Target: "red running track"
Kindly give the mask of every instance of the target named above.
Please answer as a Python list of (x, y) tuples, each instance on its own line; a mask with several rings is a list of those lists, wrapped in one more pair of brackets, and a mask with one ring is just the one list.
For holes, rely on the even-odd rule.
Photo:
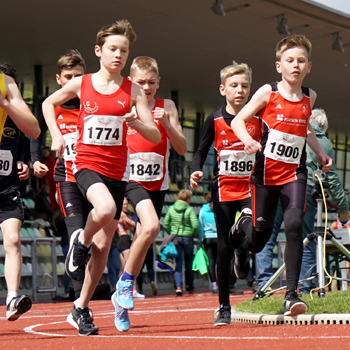
[[(279, 350), (284, 349), (314, 349), (321, 350), (350, 349), (350, 339), (349, 326), (343, 325), (280, 325), (276, 326), (241, 323), (233, 323), (229, 326), (213, 327), (213, 314), (218, 305), (218, 296), (210, 293), (199, 293), (192, 296), (186, 295), (182, 297), (168, 296), (153, 297), (142, 300), (135, 300), (135, 310), (130, 312), (131, 326), (130, 331), (126, 333), (119, 332), (114, 325), (114, 309), (111, 301), (93, 301), (90, 306), (94, 313), (95, 323), (99, 328), (99, 336), (78, 336), (78, 331), (66, 322), (66, 318), (72, 307), (72, 303), (34, 304), (30, 311), (14, 322), (7, 321), (5, 317), (6, 311), (5, 305), (0, 307), (0, 330), (0, 343), (1, 349), (43, 349), (47, 350), (66, 349), (124, 349), (161, 350), (174, 349), (178, 350), (259, 349)], [(253, 294), (249, 293), (242, 296), (231, 296), (231, 305), (248, 298), (252, 298)]]

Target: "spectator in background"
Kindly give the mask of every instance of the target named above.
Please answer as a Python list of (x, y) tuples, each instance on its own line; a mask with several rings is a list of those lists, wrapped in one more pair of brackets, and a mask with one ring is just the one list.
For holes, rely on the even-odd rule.
[(110, 252), (109, 252), (107, 264), (108, 274), (112, 288), (113, 293), (116, 289), (116, 284), (118, 280), (119, 277), (121, 264), (120, 263), (120, 253), (117, 247), (118, 247), (118, 238), (119, 240), (118, 232), (116, 231), (112, 240)]
[[(147, 252), (143, 265), (146, 265), (148, 278), (149, 278), (152, 290), (152, 293), (155, 297), (157, 294), (157, 288), (155, 282), (154, 260), (154, 244), (152, 243)], [(142, 269), (136, 279), (137, 284), (139, 291), (140, 292), (136, 293), (134, 289), (134, 299), (138, 294), (143, 297), (144, 297), (143, 290), (143, 278)]]
[(217, 232), (213, 209), (213, 204), (211, 201), (211, 193), (208, 193), (206, 196), (207, 203), (203, 205), (199, 213), (199, 222), (198, 241), (198, 245), (203, 245), (209, 260), (209, 276), (211, 281), (212, 289), (212, 293), (217, 294), (216, 264), (217, 256)]
[(51, 206), (50, 203), (49, 196), (50, 192), (50, 188), (49, 186), (44, 184), (41, 189), (37, 195), (35, 199), (35, 211), (42, 220), (51, 222), (54, 211)]
[[(55, 212), (52, 217), (52, 225), (54, 229), (54, 235), (57, 237), (61, 237), (60, 246), (61, 244), (62, 252), (65, 260), (67, 255), (69, 247), (69, 243), (68, 232), (67, 227), (64, 220), (64, 216), (59, 207)], [(64, 297), (69, 299), (69, 295), (70, 279), (65, 270), (64, 272), (63, 279), (63, 283), (65, 295), (66, 296)]]
[(178, 245), (176, 246), (178, 253), (176, 260), (175, 280), (176, 294), (178, 296), (182, 296), (183, 290), (183, 277), (182, 273), (183, 259), (185, 263), (185, 276), (186, 290), (191, 294), (193, 294), (194, 288), (194, 283), (192, 267), (193, 259), (193, 253), (194, 243), (193, 238), (196, 237), (199, 225), (198, 219), (193, 207), (190, 206), (192, 194), (192, 191), (185, 189), (179, 192), (179, 198), (169, 209), (164, 219), (163, 226), (167, 233), (172, 234), (178, 234)]
[[(336, 165), (334, 159), (334, 153), (332, 145), (325, 134), (328, 127), (328, 122), (326, 114), (323, 109), (314, 109), (310, 118), (310, 123), (315, 132), (318, 142), (326, 154), (331, 157), (333, 162), (330, 170), (325, 174), (325, 178), (330, 186), (329, 190), (340, 211), (339, 219), (342, 223), (346, 223), (350, 219), (349, 210), (349, 205), (342, 185), (336, 169)], [(313, 172), (321, 167), (316, 155), (307, 144), (306, 150), (307, 154), (306, 166), (308, 170), (307, 187), (307, 197), (306, 210), (303, 222), (303, 230), (304, 238), (314, 231), (315, 217), (317, 209), (315, 200), (312, 194), (313, 187), (315, 183), (313, 176)], [(316, 249), (315, 242), (311, 241), (304, 249), (303, 253), (302, 264), (299, 279), (309, 278), (316, 270), (315, 266), (312, 270), (312, 266), (316, 264)], [(299, 288), (301, 294), (309, 293), (312, 288), (312, 281), (305, 281)]]
[(49, 199), (51, 207), (54, 210), (58, 208), (58, 204), (55, 199), (56, 187), (54, 180), (54, 176), (55, 160), (51, 153), (51, 151), (49, 147), (44, 147), (43, 152), (43, 163), (48, 169), (48, 171), (44, 176), (50, 189), (49, 194)]
[(128, 202), (127, 198), (124, 198), (122, 209), (120, 217), (117, 228), (118, 233), (119, 237), (117, 244), (118, 251), (120, 252), (120, 256), (121, 264), (120, 269), (123, 274), (124, 268), (128, 259), (130, 254), (131, 238), (129, 232), (133, 233), (136, 227), (136, 223), (131, 218), (128, 214)]

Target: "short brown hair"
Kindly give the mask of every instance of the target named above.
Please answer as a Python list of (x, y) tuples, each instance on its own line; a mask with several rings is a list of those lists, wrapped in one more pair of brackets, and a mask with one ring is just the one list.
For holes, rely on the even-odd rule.
[(148, 72), (152, 72), (156, 73), (157, 77), (159, 77), (159, 70), (158, 65), (156, 60), (150, 57), (146, 56), (139, 56), (134, 59), (130, 67), (130, 74), (128, 74), (132, 77), (136, 70), (138, 70)]
[(305, 48), (308, 57), (308, 61), (311, 61), (311, 57), (312, 45), (310, 41), (303, 35), (293, 34), (287, 37), (286, 37), (278, 42), (276, 46), (276, 61), (280, 61), (282, 55), (286, 50), (297, 47), (301, 47)]
[(191, 192), (193, 191), (186, 189), (184, 189), (180, 191), (178, 195), (180, 200), (186, 201), (187, 199), (191, 197), (193, 193)]
[(124, 35), (129, 41), (129, 48), (130, 48), (132, 44), (136, 39), (136, 34), (128, 20), (123, 19), (115, 22), (109, 25), (107, 25), (101, 28), (98, 33), (96, 39), (96, 45), (97, 45), (102, 48), (106, 40), (106, 37), (113, 35)]
[(237, 62), (233, 61), (231, 65), (224, 67), (220, 72), (221, 84), (224, 85), (227, 79), (233, 76), (234, 75), (240, 74), (244, 74), (248, 77), (249, 83), (250, 86), (252, 82), (252, 69), (245, 63), (238, 64)]
[(59, 59), (57, 63), (57, 74), (60, 75), (63, 69), (70, 69), (77, 66), (81, 66), (84, 70), (85, 72), (85, 62), (82, 56), (78, 50), (74, 49), (70, 49), (66, 54), (59, 58)]

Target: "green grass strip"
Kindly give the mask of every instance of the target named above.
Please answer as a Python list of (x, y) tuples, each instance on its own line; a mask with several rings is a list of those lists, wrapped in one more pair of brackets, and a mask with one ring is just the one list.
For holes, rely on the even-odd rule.
[[(350, 290), (346, 291), (341, 291), (327, 292), (323, 298), (319, 298), (318, 294), (313, 294), (313, 298), (312, 300), (310, 294), (304, 295), (300, 297), (307, 305), (308, 309), (306, 314), (320, 314), (324, 313), (331, 314), (335, 314), (350, 313)], [(270, 315), (279, 314), (283, 314), (284, 310), (283, 311), (284, 296), (272, 296), (270, 297), (265, 297), (261, 299), (253, 300), (246, 300), (235, 305), (235, 312), (244, 312)]]

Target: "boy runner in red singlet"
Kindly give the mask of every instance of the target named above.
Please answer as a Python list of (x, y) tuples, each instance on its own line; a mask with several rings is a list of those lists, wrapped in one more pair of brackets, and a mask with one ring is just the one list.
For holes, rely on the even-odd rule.
[(3, 245), (6, 257), (5, 260), (4, 272), (8, 294), (6, 298), (6, 318), (10, 321), (15, 321), (24, 313), (30, 309), (32, 304), (31, 299), (26, 295), (18, 295), (21, 280), (22, 262), (20, 231), (21, 226), (24, 219), (23, 206), (19, 192), (20, 180), (28, 179), (28, 166), (22, 162), (24, 137), (23, 132), (32, 137), (38, 137), (40, 133), (39, 125), (36, 119), (22, 98), (16, 82), (16, 70), (8, 64), (0, 63), (0, 225), (3, 237)]
[[(302, 86), (302, 82), (311, 69), (311, 43), (304, 35), (292, 35), (281, 40), (276, 46), (276, 71), (281, 74), (281, 81), (262, 86), (232, 122), (232, 129), (245, 145), (245, 150), (249, 155), (257, 152), (255, 164), (251, 175), (252, 187), (252, 205), (253, 231), (243, 234), (241, 228), (248, 215), (242, 214), (233, 227), (230, 238), (233, 246), (245, 250), (249, 250), (256, 253), (262, 250), (272, 232), (278, 202), (279, 198), (282, 205), (287, 243), (285, 251), (285, 258), (287, 278), (287, 288), (284, 305), (284, 315), (293, 316), (303, 313), (307, 310), (306, 304), (300, 300), (297, 294), (298, 281), (302, 259), (303, 246), (302, 241), (303, 233), (302, 224), (306, 200), (306, 182), (307, 178), (305, 140), (318, 157), (325, 173), (331, 168), (332, 160), (322, 149), (319, 144), (312, 128), (308, 122), (317, 94), (312, 90)], [(261, 123), (261, 143), (254, 141), (247, 132), (245, 123), (258, 113)]]
[[(191, 188), (197, 188), (199, 179), (203, 177), (202, 168), (209, 150), (213, 142), (216, 156), (216, 162), (214, 166), (214, 174), (212, 192), (212, 198), (218, 237), (217, 246), (217, 277), (220, 307), (214, 326), (229, 325), (231, 321), (230, 292), (231, 270), (231, 261), (235, 252), (235, 259), (241, 262), (241, 271), (236, 271), (237, 277), (244, 279), (249, 271), (249, 257), (247, 252), (236, 252), (231, 248), (228, 234), (235, 221), (236, 211), (250, 212), (251, 204), (249, 178), (255, 159), (255, 155), (247, 155), (244, 151), (244, 145), (231, 130), (231, 121), (235, 119), (236, 115), (244, 106), (249, 96), (252, 78), (252, 73), (247, 64), (233, 62), (233, 64), (222, 69), (220, 73), (221, 81), (220, 92), (226, 99), (226, 104), (208, 116), (203, 127), (200, 144), (193, 158), (193, 172), (190, 178)], [(250, 135), (255, 139), (259, 139), (259, 118), (253, 118), (247, 125)], [(248, 271), (244, 271), (244, 266), (248, 266)], [(249, 225), (245, 225), (250, 229)]]
[[(80, 98), (81, 108), (77, 123), (78, 140), (76, 147), (77, 154), (73, 166), (78, 187), (93, 207), (88, 216), (84, 230), (78, 230), (72, 234), (69, 251), (66, 261), (66, 269), (72, 279), (83, 279), (88, 251), (91, 245), (92, 254), (86, 269), (84, 282), (80, 297), (74, 302), (74, 306), (67, 320), (78, 329), (80, 335), (98, 334), (98, 329), (91, 320), (88, 306), (93, 293), (106, 265), (112, 240), (121, 212), (125, 189), (129, 176), (129, 159), (126, 138), (127, 128), (131, 127), (138, 131), (148, 141), (156, 143), (160, 142), (160, 134), (149, 111), (146, 97), (142, 88), (120, 75), (130, 52), (130, 47), (137, 36), (127, 20), (121, 20), (104, 27), (98, 32), (95, 53), (100, 60), (100, 69), (97, 73), (75, 78), (43, 102), (44, 116), (53, 138), (52, 149), (56, 151), (58, 156), (62, 157), (66, 144), (56, 124), (55, 108), (65, 102), (76, 97)], [(131, 308), (128, 296), (127, 280), (123, 286), (124, 293), (118, 297), (118, 303), (126, 309)], [(139, 118), (129, 111), (132, 106), (136, 106)]]
[[(156, 124), (161, 135), (161, 141), (156, 145), (143, 139), (139, 132), (132, 127), (128, 128), (127, 140), (130, 153), (130, 181), (126, 188), (126, 195), (133, 206), (139, 220), (136, 236), (130, 251), (130, 255), (126, 263), (125, 271), (118, 282), (116, 293), (111, 297), (114, 305), (121, 290), (119, 286), (125, 275), (130, 275), (129, 279), (134, 283), (134, 278), (141, 270), (148, 250), (159, 232), (159, 220), (164, 200), (165, 192), (168, 188), (168, 162), (170, 141), (175, 150), (182, 156), (187, 152), (187, 142), (178, 119), (178, 113), (174, 102), (168, 99), (157, 99), (155, 95), (159, 87), (160, 80), (157, 62), (151, 57), (136, 57), (130, 68), (130, 80), (142, 87), (146, 95), (149, 109), (152, 113)], [(128, 331), (130, 323), (128, 319), (121, 325), (116, 324), (120, 331)]]
[[(62, 212), (64, 216), (69, 238), (73, 232), (84, 227), (88, 213), (91, 209), (91, 206), (84, 197), (78, 187), (73, 173), (72, 166), (76, 154), (75, 147), (77, 141), (76, 137), (77, 121), (80, 111), (80, 102), (79, 98), (74, 98), (55, 108), (57, 126), (63, 136), (66, 144), (63, 156), (57, 160), (54, 171), (54, 180), (56, 184), (56, 196)], [(57, 83), (63, 87), (71, 80), (76, 77), (82, 76), (85, 72), (85, 62), (80, 53), (76, 50), (71, 49), (57, 61), (57, 70), (56, 79)], [(37, 139), (31, 139), (31, 155), (34, 171), (34, 175), (40, 178), (44, 176), (48, 171), (47, 166), (41, 162), (41, 156), (42, 136)], [(45, 135), (47, 128), (44, 117), (41, 114), (38, 119), (41, 130), (41, 135)], [(82, 282), (73, 280), (73, 287), (76, 294), (80, 293)]]

